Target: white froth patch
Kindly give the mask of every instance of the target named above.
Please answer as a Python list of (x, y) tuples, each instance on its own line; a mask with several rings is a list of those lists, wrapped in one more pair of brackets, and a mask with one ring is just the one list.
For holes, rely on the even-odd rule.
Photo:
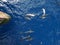
[(3, 2), (7, 2), (7, 0), (2, 0)]

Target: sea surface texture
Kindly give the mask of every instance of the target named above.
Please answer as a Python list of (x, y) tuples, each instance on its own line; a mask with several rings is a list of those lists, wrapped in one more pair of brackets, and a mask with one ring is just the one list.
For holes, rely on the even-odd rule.
[(60, 45), (60, 0), (0, 0), (0, 11), (4, 12), (5, 13), (6, 13), (11, 16), (11, 18), (9, 22), (3, 25), (0, 25), (0, 45)]

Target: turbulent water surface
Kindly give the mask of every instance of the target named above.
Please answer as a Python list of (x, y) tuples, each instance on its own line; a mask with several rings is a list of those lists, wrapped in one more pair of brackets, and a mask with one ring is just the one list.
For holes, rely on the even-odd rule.
[(60, 35), (60, 0), (0, 0), (0, 11), (4, 12), (10, 15), (11, 16), (11, 20), (6, 24), (2, 25), (0, 25), (0, 45), (60, 45), (60, 37), (59, 39)]

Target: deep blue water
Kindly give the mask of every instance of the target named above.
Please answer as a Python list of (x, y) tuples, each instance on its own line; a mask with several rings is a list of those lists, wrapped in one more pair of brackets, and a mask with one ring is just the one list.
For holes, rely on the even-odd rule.
[[(0, 45), (60, 45), (60, 0), (14, 0), (16, 1), (12, 0), (14, 1), (10, 0), (5, 1), (1, 0), (0, 3), (0, 11), (4, 12), (10, 15), (11, 16), (11, 20), (6, 24), (2, 25), (0, 25)], [(42, 16), (44, 14), (43, 9), (45, 9), (45, 13), (46, 15), (44, 19)], [(29, 31), (30, 31), (30, 30), (34, 32), (30, 33), (24, 33)], [(29, 37), (25, 39), (22, 39), (26, 37)], [(29, 16), (26, 15), (28, 15), (31, 14), (29, 18)], [(31, 39), (33, 40), (28, 40)], [(34, 16), (31, 16), (32, 15)]]

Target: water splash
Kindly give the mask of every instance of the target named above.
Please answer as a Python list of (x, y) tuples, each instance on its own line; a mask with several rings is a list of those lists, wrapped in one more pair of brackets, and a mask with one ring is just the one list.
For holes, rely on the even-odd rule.
[(16, 4), (19, 0), (1, 0), (0, 2), (6, 2), (7, 3), (8, 2), (12, 4)]

